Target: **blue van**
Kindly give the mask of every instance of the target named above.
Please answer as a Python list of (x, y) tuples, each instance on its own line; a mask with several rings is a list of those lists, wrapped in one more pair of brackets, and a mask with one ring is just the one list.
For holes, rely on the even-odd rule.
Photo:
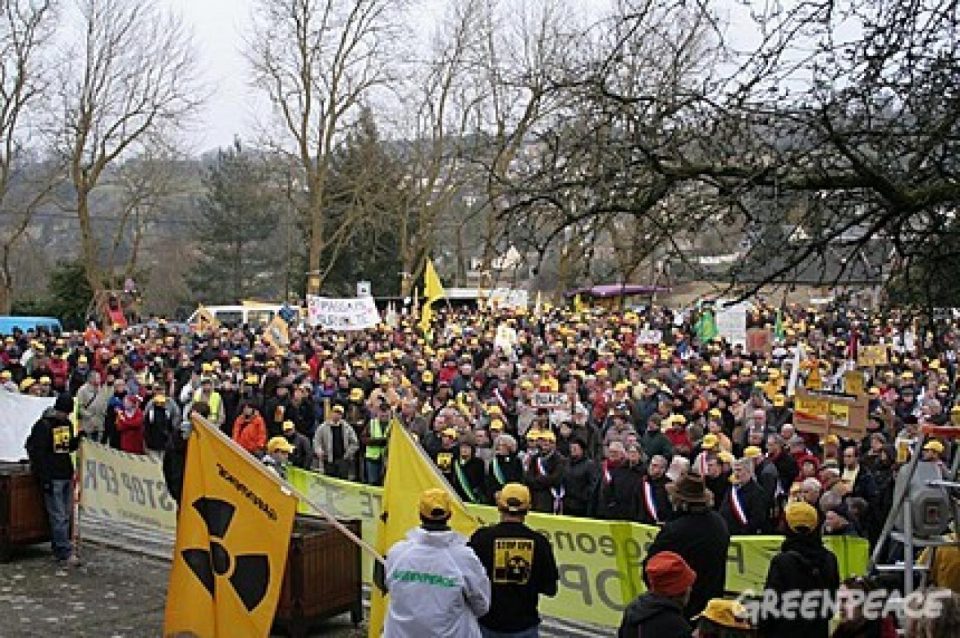
[(12, 335), (15, 328), (25, 332), (29, 330), (44, 330), (58, 337), (62, 332), (62, 326), (58, 319), (51, 317), (25, 316), (0, 316), (0, 336)]

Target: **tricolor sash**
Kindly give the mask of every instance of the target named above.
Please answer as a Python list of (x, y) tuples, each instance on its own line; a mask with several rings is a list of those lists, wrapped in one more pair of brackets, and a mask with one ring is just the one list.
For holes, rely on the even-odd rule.
[(734, 486), (730, 493), (730, 497), (731, 509), (735, 518), (742, 527), (747, 527), (748, 523), (748, 518), (739, 497), (740, 486)]
[(657, 507), (654, 489), (652, 483), (645, 477), (643, 480), (643, 495), (644, 505), (648, 515), (656, 523), (661, 522), (657, 511)]
[[(557, 488), (551, 488), (550, 490), (553, 497), (553, 510), (554, 514), (562, 514), (563, 510), (563, 500), (565, 496), (565, 488), (562, 484)], [(537, 457), (537, 467), (541, 476), (548, 476), (543, 461), (543, 457)]]

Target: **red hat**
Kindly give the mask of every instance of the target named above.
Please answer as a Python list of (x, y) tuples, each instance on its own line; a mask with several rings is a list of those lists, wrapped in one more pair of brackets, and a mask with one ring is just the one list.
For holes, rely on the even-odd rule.
[(670, 597), (683, 595), (693, 584), (697, 576), (695, 571), (691, 569), (681, 556), (673, 552), (664, 551), (656, 554), (648, 560), (645, 570), (651, 591), (661, 595)]

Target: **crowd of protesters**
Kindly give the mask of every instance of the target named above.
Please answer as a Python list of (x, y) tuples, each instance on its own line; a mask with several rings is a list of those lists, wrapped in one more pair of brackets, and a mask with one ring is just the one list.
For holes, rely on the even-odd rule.
[[(531, 490), (531, 511), (666, 525), (683, 515), (685, 479), (693, 476), (702, 486), (702, 504), (724, 522), (726, 535), (789, 533), (788, 504), (807, 503), (816, 515), (815, 534), (862, 536), (875, 544), (891, 504), (896, 471), (916, 450), (920, 425), (948, 423), (957, 397), (956, 332), (950, 320), (933, 336), (897, 315), (878, 315), (839, 305), (818, 309), (789, 305), (779, 308), (756, 304), (747, 325), (769, 329), (773, 343), (754, 352), (702, 330), (711, 310), (676, 311), (665, 308), (524, 311), (468, 308), (439, 310), (428, 335), (421, 333), (413, 316), (363, 332), (332, 332), (291, 324), (289, 343), (276, 344), (262, 327), (209, 327), (195, 332), (176, 333), (163, 322), (104, 333), (92, 324), (86, 331), (61, 335), (20, 333), (6, 337), (0, 357), (0, 390), (39, 396), (70, 395), (79, 427), (87, 437), (131, 453), (182, 451), (181, 426), (195, 410), (205, 416), (247, 451), (271, 464), (313, 469), (341, 479), (381, 484), (388, 463), (387, 442), (391, 427), (407, 428), (465, 502), (493, 504), (503, 485), (522, 482)], [(850, 370), (859, 370), (869, 402), (867, 435), (859, 440), (802, 432), (792, 423), (795, 388), (840, 390)], [(954, 451), (951, 441), (932, 440), (919, 453), (947, 468)], [(858, 348), (884, 344), (887, 363), (857, 369)]]
[[(410, 430), (464, 500), (491, 504), (501, 485), (517, 480), (531, 486), (534, 511), (661, 524), (673, 516), (668, 487), (689, 471), (703, 475), (713, 503), (733, 534), (769, 533), (784, 529), (783, 508), (789, 500), (804, 500), (819, 508), (824, 534), (855, 534), (875, 541), (890, 505), (893, 479), (922, 423), (947, 423), (955, 396), (954, 334), (947, 331), (935, 348), (892, 322), (845, 309), (757, 308), (749, 323), (778, 329), (781, 336), (766, 355), (721, 340), (699, 341), (696, 315), (679, 316), (661, 307), (642, 312), (553, 310), (536, 316), (521, 311), (443, 311), (428, 340), (409, 322), (357, 334), (293, 330), (287, 347), (272, 346), (260, 331), (246, 327), (212, 329), (199, 334), (173, 334), (161, 320), (154, 328), (134, 328), (105, 337), (96, 329), (57, 337), (30, 333), (7, 336), (0, 358), (0, 388), (40, 396), (66, 392), (75, 397), (77, 422), (88, 437), (131, 453), (163, 450), (193, 403), (204, 403), (212, 421), (249, 452), (263, 457), (272, 438), (287, 439), (290, 464), (340, 478), (380, 484), (384, 476), (388, 430), (397, 422)], [(889, 344), (889, 364), (865, 371), (869, 405), (868, 435), (859, 441), (801, 433), (792, 425), (792, 384), (837, 390), (854, 357), (851, 347), (879, 343)], [(950, 441), (930, 441), (922, 450), (924, 457), (945, 463), (951, 456)], [(536, 406), (540, 393), (564, 394), (564, 401), (549, 408)], [(805, 345), (799, 373), (791, 371), (798, 342)], [(639, 334), (660, 331), (660, 343), (638, 343)]]

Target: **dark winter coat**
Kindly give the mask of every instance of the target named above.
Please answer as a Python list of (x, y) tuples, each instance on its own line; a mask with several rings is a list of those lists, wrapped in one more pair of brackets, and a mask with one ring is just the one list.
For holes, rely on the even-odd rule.
[(588, 515), (598, 478), (598, 471), (596, 462), (585, 457), (576, 460), (570, 459), (563, 481), (565, 490), (564, 507), (564, 513), (569, 515), (584, 516)]
[(710, 598), (723, 598), (730, 536), (725, 523), (718, 513), (704, 506), (692, 506), (686, 511), (678, 511), (676, 518), (665, 524), (651, 545), (644, 561), (644, 568), (650, 557), (662, 551), (671, 551), (680, 555), (697, 574), (689, 602), (684, 610), (685, 617), (690, 618), (702, 611)]
[(642, 468), (638, 465), (633, 467), (624, 464), (610, 470), (610, 482), (601, 479), (598, 497), (597, 517), (609, 520), (638, 521), (638, 509), (643, 475)]
[(617, 636), (621, 638), (636, 638), (640, 636), (649, 636), (659, 638), (690, 638), (692, 634), (692, 628), (684, 617), (683, 611), (676, 602), (653, 593), (645, 593), (633, 601), (624, 612)]
[[(781, 546), (781, 550), (771, 561), (766, 578), (765, 589), (781, 594), (793, 591), (807, 592), (812, 591), (822, 591), (837, 592), (840, 580), (837, 560), (833, 553), (825, 548), (818, 534), (788, 536)], [(830, 617), (815, 619), (796, 618), (792, 619), (762, 617), (760, 621), (761, 635), (773, 638), (828, 638)]]
[[(755, 480), (751, 480), (740, 487), (739, 492), (735, 486), (728, 491), (718, 511), (726, 523), (731, 535), (748, 535), (764, 533), (768, 527), (767, 515), (769, 508), (765, 494)], [(742, 524), (735, 513), (733, 503), (734, 493), (738, 493), (739, 501), (747, 520), (746, 524)]]

